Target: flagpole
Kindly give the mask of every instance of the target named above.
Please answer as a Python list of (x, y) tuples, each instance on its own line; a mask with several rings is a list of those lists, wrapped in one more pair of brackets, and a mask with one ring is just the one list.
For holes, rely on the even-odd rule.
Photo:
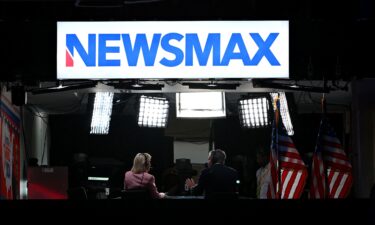
[(275, 127), (276, 133), (276, 148), (277, 164), (278, 182), (278, 189), (276, 195), (278, 199), (281, 199), (282, 195), (281, 197), (282, 192), (281, 187), (281, 170), (279, 167), (279, 145), (278, 140), (279, 132), (278, 134), (279, 118), (280, 115), (279, 110), (279, 103), (278, 105), (279, 99), (279, 92), (278, 95), (276, 98), (276, 109), (275, 113), (276, 113), (275, 117), (275, 121), (276, 129)]
[(324, 90), (321, 101), (322, 107), (322, 113), (325, 118), (326, 115), (326, 105), (325, 92), (327, 88), (327, 80), (326, 82), (324, 75), (323, 77), (323, 90)]
[[(320, 136), (318, 141), (320, 146), (317, 147), (323, 148), (322, 143), (322, 138), (324, 138), (320, 135), (324, 135), (326, 127), (325, 128), (326, 112), (327, 114), (326, 104), (325, 93), (323, 93), (321, 101), (322, 115), (322, 120), (319, 134)], [(329, 194), (329, 191), (327, 177), (327, 171), (325, 167), (324, 165), (324, 168), (324, 198), (328, 198)], [(321, 149), (321, 152), (323, 158), (324, 150), (325, 149)], [(324, 81), (324, 86), (326, 86), (326, 84)], [(323, 161), (323, 166), (324, 164), (324, 162)]]

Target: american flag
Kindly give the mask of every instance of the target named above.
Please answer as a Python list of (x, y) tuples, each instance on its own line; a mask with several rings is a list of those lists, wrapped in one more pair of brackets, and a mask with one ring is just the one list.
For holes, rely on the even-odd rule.
[(323, 198), (345, 198), (348, 194), (352, 185), (352, 167), (342, 147), (342, 146), (333, 129), (328, 122), (326, 118), (323, 118), (321, 122), (320, 129), (318, 134), (317, 143), (312, 162), (312, 171), (310, 193), (310, 198), (316, 199)]
[(307, 176), (307, 169), (302, 159), (291, 138), (287, 134), (285, 129), (281, 122), (278, 122), (279, 118), (278, 110), (275, 111), (275, 120), (273, 121), (272, 134), (272, 143), (271, 145), (270, 160), (271, 180), (266, 197), (273, 199), (295, 199), (300, 198), (306, 182)]

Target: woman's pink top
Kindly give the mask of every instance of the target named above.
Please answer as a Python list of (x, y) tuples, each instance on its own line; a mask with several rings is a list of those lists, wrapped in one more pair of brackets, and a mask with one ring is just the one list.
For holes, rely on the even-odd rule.
[(155, 180), (154, 176), (146, 172), (137, 174), (132, 172), (133, 171), (128, 171), (125, 173), (124, 184), (124, 188), (125, 190), (129, 189), (144, 188), (149, 190), (152, 197), (155, 198), (161, 198), (161, 196), (157, 189), (156, 185), (155, 184)]

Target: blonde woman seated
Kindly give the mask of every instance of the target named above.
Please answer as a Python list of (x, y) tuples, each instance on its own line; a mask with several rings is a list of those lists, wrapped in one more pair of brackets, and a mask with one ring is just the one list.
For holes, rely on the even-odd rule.
[(147, 153), (138, 153), (135, 157), (133, 162), (133, 166), (131, 170), (125, 173), (124, 184), (124, 190), (139, 189), (145, 189), (149, 191), (152, 198), (165, 198), (165, 193), (159, 193), (155, 184), (155, 177), (148, 173), (151, 167), (151, 155)]

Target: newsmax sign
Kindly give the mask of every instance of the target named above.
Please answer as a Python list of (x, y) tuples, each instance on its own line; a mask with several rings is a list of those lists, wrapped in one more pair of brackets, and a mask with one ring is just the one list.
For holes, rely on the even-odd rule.
[(213, 78), (289, 78), (289, 21), (176, 21), (170, 22), (155, 21), (151, 22), (57, 22), (57, 79), (131, 79), (135, 78), (150, 79), (161, 79), (165, 78), (182, 79)]

